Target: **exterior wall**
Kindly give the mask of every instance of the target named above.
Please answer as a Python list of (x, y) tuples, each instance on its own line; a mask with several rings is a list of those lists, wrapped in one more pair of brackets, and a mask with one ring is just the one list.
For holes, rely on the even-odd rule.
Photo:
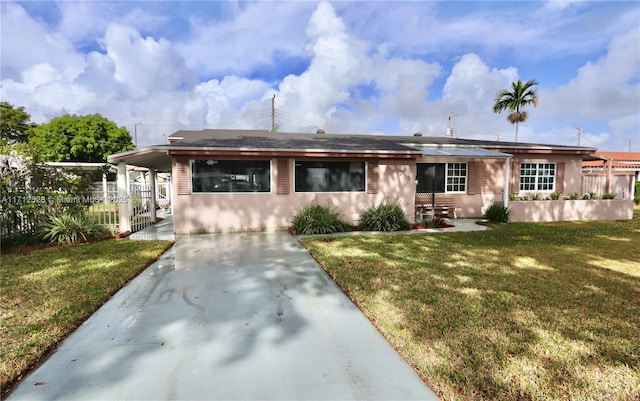
[(511, 219), (512, 222), (544, 222), (578, 220), (628, 220), (633, 218), (633, 200), (617, 200), (569, 200), (547, 201), (515, 201), (508, 204), (512, 212)]
[[(530, 191), (519, 191), (520, 173), (520, 164), (524, 162), (541, 163), (556, 163), (556, 191), (565, 194), (576, 192), (580, 193), (581, 189), (582, 165), (582, 161), (580, 155), (530, 154), (514, 154), (512, 160), (510, 193), (524, 196), (530, 193)], [(540, 194), (547, 194), (547, 191), (541, 191)]]
[[(346, 220), (356, 224), (361, 212), (385, 199), (396, 201), (405, 209), (409, 217), (414, 214), (415, 176), (415, 162), (404, 160), (382, 159), (378, 161), (378, 186), (377, 193), (369, 193), (369, 187), (364, 192), (326, 193), (295, 193), (294, 188), (294, 158), (288, 159), (289, 167), (288, 177), (289, 189), (287, 193), (279, 193), (278, 188), (280, 176), (275, 158), (271, 164), (271, 191), (267, 193), (187, 193), (179, 191), (180, 183), (178, 179), (174, 179), (174, 228), (176, 233), (181, 234), (209, 232), (283, 230), (290, 226), (292, 217), (305, 206), (311, 203), (315, 203), (332, 207), (339, 211)], [(178, 168), (174, 159), (174, 177)], [(367, 169), (373, 168), (368, 164)]]
[[(267, 193), (191, 193), (190, 188), (191, 183), (190, 170), (184, 159), (173, 159), (173, 207), (175, 232), (181, 234), (208, 232), (284, 230), (291, 224), (292, 217), (306, 205), (313, 203), (329, 206), (338, 210), (347, 221), (356, 225), (361, 212), (387, 199), (400, 204), (411, 221), (415, 215), (415, 192), (416, 162), (437, 163), (466, 162), (468, 167), (467, 193), (446, 193), (454, 200), (459, 218), (481, 217), (489, 205), (503, 202), (505, 164), (508, 159), (438, 158), (424, 158), (416, 160), (408, 158), (367, 159), (367, 186), (365, 192), (313, 193), (296, 193), (294, 188), (295, 158), (271, 157), (271, 191)], [(596, 219), (621, 219), (630, 218), (625, 208), (610, 208), (611, 203), (604, 203), (601, 211), (593, 210), (601, 201), (573, 204), (581, 201), (543, 202), (538, 207), (534, 201), (509, 203), (513, 213), (512, 221), (542, 221)], [(518, 192), (520, 162), (556, 162), (557, 166), (556, 190), (565, 194), (581, 190), (581, 158), (577, 155), (537, 155), (515, 154), (510, 165), (510, 193)], [(284, 160), (289, 169), (279, 171)], [(200, 158), (194, 155), (190, 159)]]
[(416, 163), (467, 163), (468, 172), (467, 179), (467, 189), (466, 193), (446, 193), (445, 195), (453, 199), (457, 209), (457, 214), (458, 218), (473, 218), (482, 216), (486, 208), (495, 203), (502, 203), (503, 197), (505, 159), (490, 159), (454, 158), (439, 157), (437, 158), (426, 158), (418, 159)]

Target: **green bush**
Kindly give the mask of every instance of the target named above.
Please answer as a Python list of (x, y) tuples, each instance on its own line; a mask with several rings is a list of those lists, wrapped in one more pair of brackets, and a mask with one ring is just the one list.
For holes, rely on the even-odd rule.
[(571, 200), (578, 200), (579, 198), (579, 194), (576, 192), (570, 192), (568, 195), (568, 199)]
[(371, 207), (362, 213), (359, 220), (361, 228), (372, 231), (396, 231), (407, 230), (411, 228), (411, 225), (406, 216), (403, 210), (399, 205), (385, 201), (377, 206)]
[(542, 199), (542, 195), (540, 193), (536, 192), (528, 194), (528, 199), (531, 200), (540, 200)]
[(636, 181), (635, 183), (635, 187), (634, 202), (636, 205), (640, 205), (640, 181)]
[(315, 204), (306, 206), (292, 218), (292, 227), (296, 230), (298, 234), (308, 235), (315, 234), (323, 234), (348, 231), (351, 229), (351, 225), (343, 221), (339, 212), (335, 211), (328, 207)]
[(562, 198), (562, 193), (558, 192), (554, 192), (550, 194), (550, 199), (553, 200), (558, 200)]
[(107, 234), (107, 230), (103, 227), (97, 224), (94, 219), (83, 213), (65, 213), (60, 215), (52, 215), (47, 223), (44, 224), (42, 231), (42, 238), (51, 242), (55, 242), (69, 244), (85, 241), (89, 238), (94, 237), (102, 237)]
[(423, 227), (439, 227), (445, 225), (446, 225), (446, 221), (445, 217), (441, 216), (434, 216), (430, 219), (424, 219), (421, 223)]
[(510, 209), (501, 204), (493, 204), (488, 207), (484, 214), (484, 218), (493, 223), (509, 223), (511, 214), (512, 213)]
[(616, 195), (615, 193), (604, 193), (601, 197), (601, 199), (615, 199)]
[(598, 193), (594, 191), (589, 191), (589, 192), (583, 195), (583, 199), (586, 200), (594, 200), (598, 199)]

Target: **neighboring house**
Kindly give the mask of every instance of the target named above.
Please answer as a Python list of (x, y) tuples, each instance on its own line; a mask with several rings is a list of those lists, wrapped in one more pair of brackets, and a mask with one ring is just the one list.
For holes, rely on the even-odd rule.
[(592, 191), (600, 194), (607, 193), (614, 193), (618, 199), (633, 199), (635, 188), (635, 181), (640, 181), (640, 152), (619, 152), (597, 151), (589, 160), (585, 160), (582, 165), (583, 194)]
[(321, 129), (316, 134), (271, 132), (267, 131), (206, 129), (199, 131), (177, 131), (169, 137), (169, 143), (109, 156), (109, 162), (118, 163), (119, 171), (125, 171), (126, 164), (147, 167), (156, 172), (172, 172), (173, 188), (172, 206), (175, 232), (185, 233), (277, 229), (286, 229), (295, 213), (312, 202), (338, 209), (346, 219), (356, 223), (362, 211), (384, 200), (396, 202), (406, 210), (408, 216), (415, 216), (417, 199), (423, 194), (433, 192), (446, 195), (455, 204), (458, 218), (480, 217), (486, 208), (494, 203), (508, 204), (510, 193), (525, 195), (536, 192), (542, 194), (580, 192), (582, 159), (595, 152), (593, 148), (473, 140), (445, 137), (358, 135), (325, 134)]

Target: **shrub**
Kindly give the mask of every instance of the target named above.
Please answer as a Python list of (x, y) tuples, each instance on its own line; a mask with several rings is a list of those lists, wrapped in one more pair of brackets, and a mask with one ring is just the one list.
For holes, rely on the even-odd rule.
[(433, 216), (432, 218), (428, 220), (428, 219), (423, 220), (421, 224), (422, 224), (423, 227), (437, 227), (441, 226), (446, 225), (446, 219), (442, 216)]
[(326, 206), (314, 204), (305, 207), (293, 217), (292, 226), (299, 234), (307, 235), (316, 234), (323, 234), (348, 231), (351, 229), (351, 225), (345, 222), (341, 218), (340, 213)]
[(411, 228), (411, 225), (406, 216), (403, 210), (399, 205), (387, 202), (383, 202), (377, 206), (372, 207), (363, 212), (360, 218), (360, 225), (364, 230), (381, 231), (394, 231), (407, 230)]
[(579, 198), (579, 194), (576, 192), (570, 192), (568, 195), (568, 199), (571, 200), (578, 200)]
[(557, 200), (561, 199), (562, 195), (562, 193), (558, 192), (554, 192), (550, 194), (550, 199), (553, 200)]
[(598, 199), (598, 193), (594, 191), (589, 191), (589, 192), (583, 195), (583, 199), (586, 200), (594, 200)]
[(540, 193), (536, 192), (528, 194), (528, 199), (531, 200), (540, 200), (542, 199), (542, 195)]
[(60, 215), (52, 215), (47, 223), (44, 224), (42, 234), (43, 239), (55, 242), (69, 244), (85, 241), (91, 237), (102, 237), (107, 234), (107, 230), (103, 227), (97, 224), (94, 219), (83, 213), (73, 214), (69, 213), (65, 213)]
[(635, 183), (635, 187), (634, 202), (636, 205), (640, 205), (640, 181), (636, 181)]
[(510, 219), (511, 214), (511, 210), (501, 204), (493, 204), (487, 208), (484, 215), (484, 218), (493, 223), (508, 223)]
[(509, 200), (511, 201), (515, 201), (520, 200), (519, 195), (518, 197), (518, 193), (510, 193), (509, 196)]
[(601, 197), (601, 199), (615, 199), (616, 195), (615, 193), (604, 193)]

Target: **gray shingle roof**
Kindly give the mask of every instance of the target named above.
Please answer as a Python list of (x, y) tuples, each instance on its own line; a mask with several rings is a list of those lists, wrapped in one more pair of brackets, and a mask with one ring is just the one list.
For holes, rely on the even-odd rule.
[(297, 133), (284, 133), (264, 131), (212, 130), (205, 130), (201, 131), (178, 131), (169, 138), (175, 139), (182, 138), (170, 146), (174, 148), (229, 149), (320, 152), (324, 151), (343, 152), (403, 153), (421, 153), (414, 148), (404, 145), (395, 137), (368, 135), (307, 134)]

